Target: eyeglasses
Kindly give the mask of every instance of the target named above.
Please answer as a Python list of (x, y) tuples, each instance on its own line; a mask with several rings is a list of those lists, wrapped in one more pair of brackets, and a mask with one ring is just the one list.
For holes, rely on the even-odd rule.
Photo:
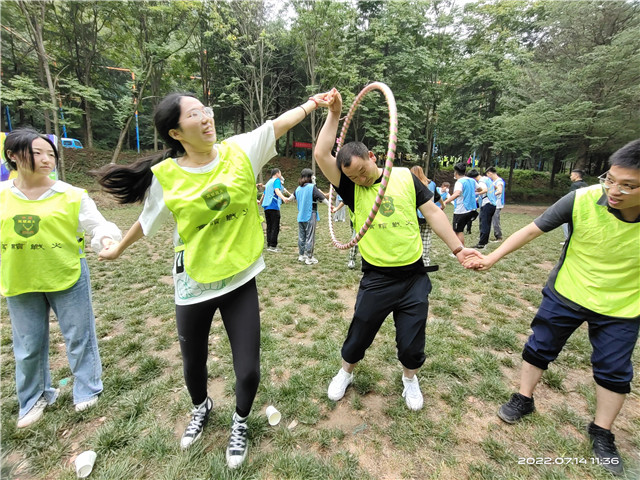
[(214, 118), (214, 113), (212, 107), (204, 107), (201, 109), (194, 109), (188, 112), (186, 119), (194, 119), (200, 122), (203, 118), (203, 116), (210, 118)]
[(599, 182), (606, 190), (610, 189), (614, 185), (616, 185), (618, 189), (621, 194), (630, 194), (634, 190), (639, 187), (627, 184), (622, 184), (615, 182), (609, 178), (608, 173), (610, 172), (606, 172), (598, 177)]

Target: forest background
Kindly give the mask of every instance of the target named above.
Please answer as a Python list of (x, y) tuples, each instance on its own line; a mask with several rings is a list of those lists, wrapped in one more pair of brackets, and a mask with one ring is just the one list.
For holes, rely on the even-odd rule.
[[(579, 167), (596, 176), (605, 170), (607, 156), (640, 132), (640, 4), (636, 1), (376, 1), (242, 0), (220, 1), (6, 1), (1, 4), (2, 79), (1, 100), (2, 130), (29, 124), (44, 132), (80, 139), (88, 149), (97, 149), (103, 163), (124, 161), (121, 153), (154, 151), (163, 148), (152, 125), (152, 113), (157, 102), (170, 91), (189, 91), (214, 108), (219, 139), (250, 130), (299, 103), (312, 93), (336, 87), (342, 92), (346, 109), (358, 92), (371, 81), (385, 81), (395, 94), (399, 115), (398, 157), (423, 165), (427, 170), (439, 167), (441, 157), (475, 158), (481, 169), (493, 165), (513, 171), (514, 167), (549, 172), (545, 178), (550, 188), (557, 184), (556, 173)], [(377, 94), (367, 95), (350, 128), (349, 138), (363, 141), (377, 153), (385, 153), (388, 127), (386, 104)], [(315, 112), (278, 143), (281, 156), (312, 158), (310, 150), (294, 148), (294, 142), (314, 143), (324, 118)], [(60, 174), (66, 175), (63, 157)]]
[[(138, 241), (120, 262), (106, 263), (89, 254), (97, 331), (105, 373), (105, 390), (96, 408), (79, 414), (72, 409), (71, 376), (58, 323), (51, 321), (50, 360), (54, 379), (62, 395), (33, 429), (16, 429), (17, 405), (11, 335), (5, 303), (0, 301), (0, 479), (76, 479), (73, 462), (79, 453), (92, 448), (99, 456), (91, 478), (108, 480), (200, 478), (233, 479), (607, 480), (611, 476), (594, 461), (585, 428), (595, 411), (588, 330), (579, 328), (535, 392), (539, 411), (517, 426), (504, 425), (494, 413), (519, 384), (520, 351), (541, 298), (540, 292), (562, 249), (560, 228), (532, 242), (485, 274), (463, 270), (438, 238), (433, 238), (432, 261), (441, 267), (434, 273), (427, 330), (427, 361), (420, 373), (426, 403), (422, 412), (410, 412), (404, 404), (391, 322), (386, 322), (343, 402), (328, 401), (325, 387), (339, 365), (339, 349), (349, 324), (361, 271), (347, 269), (347, 252), (334, 249), (325, 226), (317, 230), (316, 266), (297, 263), (296, 207), (285, 204), (282, 213), (281, 253), (266, 256), (267, 269), (258, 278), (262, 325), (262, 382), (250, 420), (250, 454), (241, 470), (228, 471), (224, 455), (234, 398), (234, 378), (229, 345), (218, 315), (210, 336), (209, 387), (217, 404), (200, 443), (183, 453), (178, 447), (191, 404), (183, 384), (181, 355), (176, 340), (171, 267), (173, 224), (167, 223), (157, 237)], [(60, 173), (72, 183), (87, 188), (105, 216), (126, 230), (139, 216), (140, 205), (117, 205), (86, 172), (108, 162), (126, 163), (162, 147), (152, 126), (153, 107), (168, 91), (191, 91), (214, 108), (219, 139), (249, 130), (304, 101), (311, 93), (338, 87), (347, 107), (367, 82), (384, 81), (396, 95), (399, 117), (398, 153), (412, 163), (421, 162), (437, 180), (452, 168), (441, 168), (437, 157), (475, 157), (481, 167), (496, 165), (512, 190), (501, 221), (506, 235), (530, 223), (545, 207), (512, 203), (514, 188), (531, 194), (540, 183), (566, 192), (568, 168), (582, 167), (594, 176), (606, 169), (606, 157), (640, 132), (640, 4), (636, 1), (502, 1), (488, 2), (346, 1), (53, 2), (1, 0), (0, 9), (2, 132), (26, 124), (48, 133), (82, 139), (84, 150), (64, 149)], [(309, 149), (294, 148), (294, 142), (313, 143), (324, 118), (316, 112), (279, 141), (278, 156), (266, 166), (283, 168), (291, 189), (301, 168), (312, 165)], [(640, 479), (640, 398), (634, 386), (614, 428), (630, 479)], [(348, 136), (363, 141), (378, 154), (386, 150), (388, 121), (385, 101), (372, 93), (358, 109)], [(279, 426), (269, 427), (262, 412), (272, 403), (284, 414)], [(339, 239), (349, 239), (348, 223), (336, 224)], [(640, 349), (636, 349), (633, 363), (640, 366)]]

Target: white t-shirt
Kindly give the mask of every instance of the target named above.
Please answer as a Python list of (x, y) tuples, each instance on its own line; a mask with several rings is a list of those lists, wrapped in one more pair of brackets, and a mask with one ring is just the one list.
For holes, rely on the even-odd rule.
[[(228, 278), (213, 283), (200, 283), (191, 278), (184, 269), (178, 274), (176, 270), (177, 263), (182, 257), (182, 253), (176, 253), (173, 269), (173, 277), (175, 288), (175, 304), (180, 305), (187, 305), (201, 302), (224, 295), (242, 286), (253, 278), (266, 267), (262, 256), (246, 269)], [(239, 146), (249, 158), (256, 177), (266, 163), (277, 154), (275, 147), (275, 136), (272, 122), (268, 121), (253, 131), (235, 136), (228, 139)], [(153, 236), (161, 226), (172, 214), (165, 204), (161, 185), (154, 175), (145, 201), (142, 213), (138, 219), (146, 236)], [(217, 154), (215, 159), (210, 163), (202, 167), (180, 167), (187, 172), (200, 173), (211, 171), (220, 160)], [(176, 226), (173, 233), (174, 246), (179, 246), (179, 237)], [(219, 148), (217, 143), (214, 148)]]
[[(94, 251), (98, 252), (103, 248), (101, 243), (104, 238), (110, 238), (116, 241), (120, 241), (122, 237), (120, 229), (113, 222), (108, 222), (98, 210), (94, 201), (84, 192), (81, 198), (77, 237), (83, 237), (85, 233), (91, 236), (91, 246)], [(50, 197), (57, 193), (63, 193), (73, 186), (65, 182), (57, 180), (49, 189), (40, 196), (37, 200), (42, 200)], [(13, 194), (24, 200), (28, 200), (24, 193), (14, 185), (14, 179), (0, 182), (0, 191), (9, 188)]]

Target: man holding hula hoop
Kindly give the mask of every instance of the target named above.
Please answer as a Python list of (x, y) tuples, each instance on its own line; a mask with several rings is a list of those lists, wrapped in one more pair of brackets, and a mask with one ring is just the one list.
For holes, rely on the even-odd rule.
[[(468, 256), (479, 255), (475, 250), (464, 248), (453, 231), (445, 214), (430, 200), (433, 194), (407, 168), (393, 168), (384, 198), (378, 214), (366, 234), (359, 242), (363, 273), (356, 301), (354, 315), (342, 348), (342, 368), (329, 384), (328, 397), (334, 401), (340, 400), (353, 379), (353, 368), (364, 356), (386, 317), (393, 311), (396, 330), (398, 357), (403, 366), (404, 398), (409, 409), (418, 411), (424, 404), (416, 373), (425, 361), (425, 328), (428, 309), (428, 297), (431, 287), (422, 258), (422, 242), (415, 212), (419, 209), (436, 234), (446, 243), (462, 264)], [(336, 159), (331, 153), (335, 140), (343, 101), (338, 91), (334, 89), (325, 98), (329, 104), (329, 113), (318, 139), (315, 152), (316, 161), (329, 181), (333, 184), (347, 206), (354, 212), (355, 226), (362, 225), (368, 216), (382, 180), (382, 168), (377, 167), (375, 155), (361, 142), (349, 142), (339, 152)]]

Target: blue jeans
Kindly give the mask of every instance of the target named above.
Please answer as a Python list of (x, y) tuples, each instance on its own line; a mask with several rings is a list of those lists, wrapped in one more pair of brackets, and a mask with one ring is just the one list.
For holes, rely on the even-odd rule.
[(95, 328), (95, 320), (92, 307), (89, 271), (85, 258), (81, 262), (81, 275), (75, 285), (66, 290), (55, 292), (33, 292), (7, 297), (7, 301), (12, 325), (14, 355), (16, 363), (16, 387), (19, 405), (19, 419), (27, 414), (42, 395), (51, 405), (56, 399), (56, 390), (52, 387), (49, 360), (49, 315), (51, 307), (56, 315), (66, 344), (67, 356), (74, 377), (73, 394), (74, 404), (90, 400), (104, 390), (101, 378), (102, 369)]

